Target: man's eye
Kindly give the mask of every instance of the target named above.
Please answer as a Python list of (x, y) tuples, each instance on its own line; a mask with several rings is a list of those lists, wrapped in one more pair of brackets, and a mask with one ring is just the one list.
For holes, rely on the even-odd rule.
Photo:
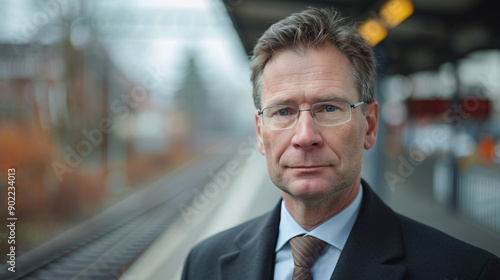
[(277, 111), (277, 114), (280, 116), (288, 116), (292, 113), (287, 109), (281, 109)]
[(324, 109), (324, 111), (329, 112), (333, 112), (337, 110), (338, 108), (338, 107), (331, 105), (326, 105)]
[(337, 106), (330, 104), (324, 104), (326, 105), (322, 106), (318, 112), (331, 113), (338, 111), (340, 108)]

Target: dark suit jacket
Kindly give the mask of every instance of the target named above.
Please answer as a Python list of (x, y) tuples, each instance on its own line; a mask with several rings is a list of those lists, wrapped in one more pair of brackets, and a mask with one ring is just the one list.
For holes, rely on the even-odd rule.
[[(446, 280), (473, 279), (500, 279), (500, 259), (492, 254), (462, 242), (434, 229), (393, 212), (370, 188), (367, 183), (363, 181), (363, 198), (359, 214), (346, 243), (331, 279), (339, 280), (368, 279), (435, 279)], [(265, 280), (273, 278), (275, 248), (280, 217), (280, 204), (273, 211), (241, 225), (218, 234), (202, 242), (191, 251), (185, 263), (182, 280), (205, 280), (216, 279), (233, 280), (248, 279)]]

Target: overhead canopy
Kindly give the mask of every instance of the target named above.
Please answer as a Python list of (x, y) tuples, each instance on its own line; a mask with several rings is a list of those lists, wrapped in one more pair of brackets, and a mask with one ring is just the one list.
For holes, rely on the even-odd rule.
[[(387, 60), (382, 70), (386, 73), (409, 73), (421, 70), (434, 69), (443, 63), (449, 61), (454, 61), (476, 50), (500, 48), (500, 18), (498, 14), (498, 2), (491, 0), (412, 0), (414, 7), (414, 12), (410, 17), (394, 28), (389, 29), (388, 36), (375, 47), (376, 52)], [(223, 0), (247, 53), (251, 56), (254, 43), (269, 26), (290, 14), (301, 10), (309, 6), (324, 8), (336, 8), (345, 16), (353, 17), (360, 22), (378, 15), (381, 7), (387, 0), (378, 1), (368, 0), (342, 0), (338, 1), (318, 0), (296, 1), (270, 0), (254, 0), (250, 1), (236, 0)]]

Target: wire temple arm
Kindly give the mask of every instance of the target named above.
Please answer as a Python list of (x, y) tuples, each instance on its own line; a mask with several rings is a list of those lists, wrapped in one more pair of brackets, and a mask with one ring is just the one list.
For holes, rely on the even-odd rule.
[(353, 104), (349, 104), (351, 108), (355, 108), (365, 103), (363, 102), (365, 101), (361, 101), (361, 102)]

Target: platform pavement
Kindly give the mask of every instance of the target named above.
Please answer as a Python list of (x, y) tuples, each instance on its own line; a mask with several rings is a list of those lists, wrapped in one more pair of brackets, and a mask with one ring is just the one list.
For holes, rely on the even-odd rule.
[[(258, 154), (253, 154), (249, 160), (245, 159), (240, 173), (231, 179), (231, 183), (205, 205), (203, 210), (187, 219), (182, 217), (153, 244), (125, 273), (121, 279), (180, 279), (182, 265), (189, 251), (196, 243), (217, 232), (230, 228), (264, 213), (273, 208), (279, 200), (280, 193), (268, 177), (264, 158)], [(396, 211), (414, 219), (434, 227), (464, 241), (492, 252), (496, 255), (500, 255), (500, 237), (483, 230), (467, 220), (434, 201), (417, 188), (409, 180), (394, 190), (382, 192), (382, 199)], [(370, 170), (369, 165), (365, 169)]]

